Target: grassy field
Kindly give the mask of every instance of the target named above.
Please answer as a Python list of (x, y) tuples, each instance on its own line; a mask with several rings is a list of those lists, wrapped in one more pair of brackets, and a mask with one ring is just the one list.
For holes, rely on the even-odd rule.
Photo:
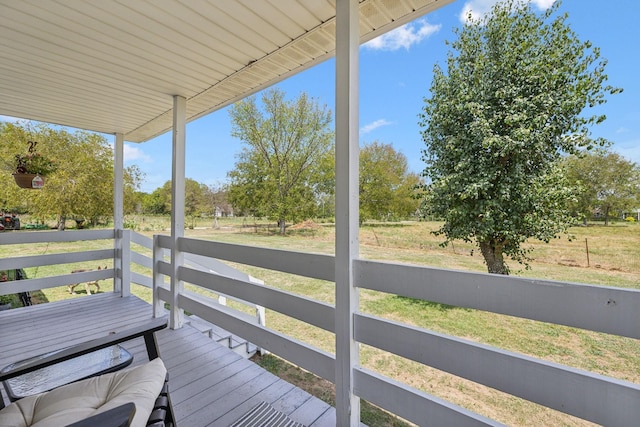
[[(368, 291), (361, 291), (361, 311), (571, 366), (634, 382), (640, 384), (640, 341), (461, 308), (453, 307)], [(531, 242), (533, 261), (527, 271), (516, 264), (510, 265), (514, 275), (640, 289), (640, 225), (621, 223), (608, 226), (577, 227), (571, 230), (572, 239), (560, 238), (546, 244)], [(551, 425), (581, 426), (589, 424), (582, 421), (384, 352), (363, 346), (361, 350), (362, 365), (479, 413), (510, 425), (528, 426)], [(361, 254), (362, 258), (411, 263), (464, 270), (486, 271), (480, 256), (469, 243), (457, 242), (447, 247), (441, 247), (439, 238), (431, 234), (441, 224), (408, 222), (389, 224), (367, 224), (360, 230)], [(330, 224), (319, 225), (311, 222), (291, 227), (286, 237), (277, 235), (275, 225), (236, 219), (212, 221), (193, 221), (185, 232), (187, 236), (226, 242), (318, 253), (334, 253), (334, 227)], [(244, 266), (236, 266), (271, 286), (333, 304), (334, 292), (332, 283)], [(334, 335), (268, 310), (267, 326), (328, 351), (334, 351)], [(256, 360), (269, 369), (332, 403), (333, 386), (272, 356)], [(29, 246), (13, 249), (21, 255), (41, 253), (109, 247), (110, 242), (86, 242), (70, 248), (69, 244), (51, 244), (45, 248)], [(373, 426), (401, 426), (405, 423), (363, 404), (363, 422)], [(129, 220), (142, 234), (168, 233), (166, 220), (153, 218)], [(67, 273), (75, 267), (96, 268), (92, 265), (65, 265), (27, 270), (30, 278)], [(71, 297), (64, 288), (46, 289), (37, 296), (39, 301), (50, 301)], [(134, 292), (146, 299), (150, 297), (148, 290), (135, 288)], [(0, 256), (11, 256), (6, 247), (0, 247)], [(102, 281), (102, 291), (109, 291), (111, 283)], [(78, 286), (78, 296), (85, 293)]]

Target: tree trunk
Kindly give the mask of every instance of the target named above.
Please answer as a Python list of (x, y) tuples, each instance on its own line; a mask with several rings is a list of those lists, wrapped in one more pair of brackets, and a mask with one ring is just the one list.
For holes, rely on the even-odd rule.
[(57, 227), (58, 231), (64, 231), (66, 226), (66, 216), (60, 215), (58, 219), (58, 222)]
[(492, 239), (479, 242), (480, 249), (488, 269), (488, 273), (507, 275), (510, 273), (504, 261), (502, 250), (503, 245)]
[(285, 235), (286, 231), (286, 223), (284, 219), (280, 219), (278, 222), (280, 233), (281, 235)]
[(609, 222), (609, 213), (610, 211), (609, 207), (606, 207), (605, 209), (604, 216), (605, 226), (608, 226)]

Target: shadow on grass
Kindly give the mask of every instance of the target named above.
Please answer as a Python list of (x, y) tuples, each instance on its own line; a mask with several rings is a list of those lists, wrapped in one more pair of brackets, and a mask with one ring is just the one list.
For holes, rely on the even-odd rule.
[(412, 308), (421, 309), (429, 309), (444, 312), (455, 309), (464, 309), (461, 307), (445, 304), (413, 298), (400, 296), (394, 296), (392, 298)]
[(370, 223), (366, 222), (362, 224), (361, 223), (361, 228), (401, 228), (411, 226), (415, 225), (413, 224), (409, 224), (400, 222), (378, 223)]

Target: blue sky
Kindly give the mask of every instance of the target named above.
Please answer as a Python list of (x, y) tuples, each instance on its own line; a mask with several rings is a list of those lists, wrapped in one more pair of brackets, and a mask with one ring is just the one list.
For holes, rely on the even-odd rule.
[[(445, 68), (448, 49), (444, 40), (454, 41), (452, 29), (461, 26), (466, 9), (478, 15), (488, 10), (496, 0), (459, 0), (361, 47), (360, 66), (360, 143), (377, 141), (390, 144), (408, 158), (410, 170), (419, 173), (425, 168), (420, 156), (424, 145), (421, 139), (418, 117), (431, 84), (433, 64), (438, 63)], [(640, 164), (640, 86), (637, 75), (640, 29), (637, 20), (640, 15), (640, 1), (636, 0), (563, 0), (561, 11), (568, 12), (570, 25), (583, 41), (587, 39), (600, 48), (602, 57), (608, 60), (607, 72), (610, 84), (625, 89), (622, 94), (611, 96), (601, 111), (607, 115), (607, 121), (593, 129), (593, 137), (604, 137), (614, 143), (613, 149), (629, 160)], [(187, 126), (186, 176), (208, 185), (217, 185), (227, 181), (227, 172), (233, 169), (242, 144), (230, 136), (230, 123), (228, 109), (223, 109), (191, 123)], [(171, 135), (168, 133), (142, 144), (125, 143), (125, 165), (137, 164), (146, 175), (142, 190), (150, 193), (171, 178)], [(292, 100), (304, 92), (334, 111), (334, 71), (335, 63), (332, 59), (276, 85)], [(548, 7), (554, 0), (535, 0), (535, 4), (541, 8)]]

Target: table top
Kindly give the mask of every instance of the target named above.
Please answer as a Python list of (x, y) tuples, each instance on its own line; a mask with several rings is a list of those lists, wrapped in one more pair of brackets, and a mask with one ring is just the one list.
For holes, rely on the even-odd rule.
[[(131, 364), (133, 357), (128, 351), (119, 345), (116, 345), (99, 350), (34, 371), (5, 381), (4, 384), (10, 399), (14, 401), (27, 396), (47, 391), (72, 382), (121, 369)], [(25, 364), (48, 356), (56, 352), (50, 352), (6, 366), (2, 372), (17, 368)]]

